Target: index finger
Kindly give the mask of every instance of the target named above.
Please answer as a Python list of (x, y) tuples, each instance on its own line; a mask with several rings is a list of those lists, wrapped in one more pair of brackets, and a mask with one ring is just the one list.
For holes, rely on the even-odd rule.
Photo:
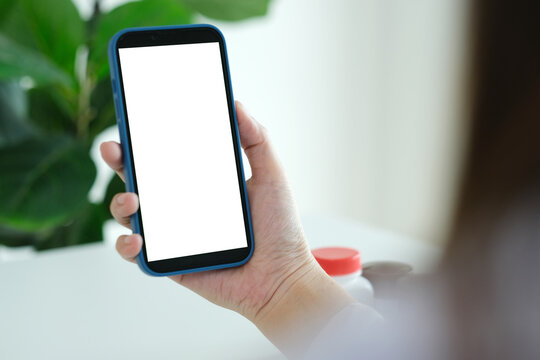
[(104, 142), (100, 145), (101, 156), (108, 165), (110, 167), (116, 172), (121, 179), (125, 182), (124, 169), (122, 158), (122, 150), (120, 145), (116, 142), (112, 141)]

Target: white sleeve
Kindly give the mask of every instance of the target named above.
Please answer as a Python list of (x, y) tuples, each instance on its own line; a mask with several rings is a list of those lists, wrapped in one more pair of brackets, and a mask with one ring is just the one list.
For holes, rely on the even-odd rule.
[(366, 352), (366, 345), (372, 344), (375, 337), (383, 323), (383, 318), (378, 312), (371, 308), (360, 303), (356, 303), (347, 306), (335, 315), (315, 338), (305, 355), (305, 359), (357, 359), (361, 357), (360, 354)]

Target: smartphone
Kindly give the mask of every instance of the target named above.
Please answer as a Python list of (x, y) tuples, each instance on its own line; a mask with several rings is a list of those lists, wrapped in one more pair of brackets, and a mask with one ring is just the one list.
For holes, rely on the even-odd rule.
[(116, 34), (109, 43), (109, 58), (113, 91), (122, 149), (127, 191), (137, 193), (139, 197), (139, 210), (131, 219), (133, 232), (141, 234), (144, 246), (136, 259), (141, 269), (149, 275), (161, 276), (239, 266), (247, 262), (253, 253), (254, 243), (231, 84), (224, 37), (216, 27), (209, 25), (191, 25), (126, 29)]

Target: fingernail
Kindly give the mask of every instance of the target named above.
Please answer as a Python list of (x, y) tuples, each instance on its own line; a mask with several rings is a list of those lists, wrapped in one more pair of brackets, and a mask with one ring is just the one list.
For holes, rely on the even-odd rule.
[(124, 243), (127, 245), (129, 245), (132, 241), (132, 237), (130, 236), (126, 236), (124, 239)]
[(123, 205), (125, 202), (126, 198), (126, 194), (122, 194), (118, 196), (116, 201), (117, 201), (118, 206), (119, 205)]

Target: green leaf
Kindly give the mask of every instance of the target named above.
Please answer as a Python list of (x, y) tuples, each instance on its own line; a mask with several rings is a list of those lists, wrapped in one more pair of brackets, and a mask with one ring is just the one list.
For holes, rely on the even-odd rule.
[(143, 1), (132, 2), (119, 6), (101, 17), (98, 23), (93, 48), (90, 55), (90, 59), (93, 64), (96, 74), (100, 79), (107, 75), (109, 70), (108, 65), (107, 52), (108, 42), (115, 33), (122, 29), (130, 27), (152, 26), (182, 24), (186, 24), (190, 23), (192, 14), (190, 10), (182, 4), (176, 0), (141, 0)]
[(60, 135), (65, 134), (76, 134), (76, 125), (73, 118), (75, 115), (70, 114), (70, 108), (65, 104), (65, 100), (53, 86), (29, 89), (28, 93), (29, 113), (29, 122), (46, 134), (56, 134)]
[(107, 74), (102, 80), (97, 83), (91, 95), (91, 99), (90, 102), (92, 111), (97, 115), (89, 125), (89, 138), (93, 139), (105, 129), (116, 124), (115, 109), (113, 99), (113, 95), (111, 85), (110, 78)]
[(0, 23), (0, 34), (4, 35), (21, 46), (23, 46), (39, 52), (39, 48), (34, 35), (30, 26), (29, 21), (25, 13), (23, 1), (15, 1), (15, 3), (8, 7), (5, 12)]
[(0, 82), (0, 108), (3, 110), (0, 114), (0, 119), (4, 118), (7, 112), (11, 114), (17, 118), (25, 118), (27, 114), (27, 99), (25, 91), (23, 90), (18, 82)]
[(27, 76), (31, 78), (35, 83), (39, 85), (56, 83), (70, 86), (73, 80), (63, 71), (39, 53), (28, 48), (18, 45), (4, 36), (0, 35), (0, 79), (19, 79)]
[(20, 86), (16, 83), (10, 82), (12, 83), (0, 83), (0, 113), (0, 146), (6, 146), (6, 144), (15, 143), (26, 137), (31, 136), (32, 130), (26, 121), (26, 115), (27, 99), (26, 94)]
[(17, 0), (4, 0), (0, 1), (0, 24), (3, 22), (6, 17), (10, 12), (12, 7), (15, 5), (16, 1)]
[(233, 21), (242, 20), (253, 17), (262, 16), (267, 13), (270, 0), (180, 0), (184, 3), (196, 11), (207, 17), (220, 20)]
[(1, 26), (0, 31), (21, 45), (32, 48), (40, 52), (65, 71), (69, 76), (74, 77), (75, 58), (78, 47), (85, 42), (85, 25), (78, 11), (71, 0), (19, 0), (16, 5), (11, 7)]
[(5, 246), (12, 247), (19, 247), (33, 245), (36, 239), (37, 234), (32, 232), (26, 232), (2, 226), (0, 226), (0, 244)]
[(87, 194), (94, 181), (96, 174), (96, 168), (89, 155), (88, 146), (82, 144), (65, 137), (49, 137), (44, 139), (33, 138), (22, 141), (16, 144), (0, 148), (0, 215), (0, 222), (11, 227), (24, 230), (33, 230), (53, 227), (63, 223), (87, 202)]
[(65, 223), (55, 228), (31, 232), (18, 230), (0, 225), (0, 244), (10, 247), (32, 246), (39, 250), (43, 250), (74, 245), (102, 241), (103, 239), (103, 226), (105, 221), (109, 218), (100, 205), (88, 203), (78, 212), (74, 213), (72, 217)]
[(101, 241), (103, 240), (103, 226), (104, 222), (107, 218), (99, 205), (87, 203), (82, 210), (76, 213), (70, 221), (56, 228), (47, 234), (37, 237), (34, 241), (33, 245), (38, 250), (43, 250)]

